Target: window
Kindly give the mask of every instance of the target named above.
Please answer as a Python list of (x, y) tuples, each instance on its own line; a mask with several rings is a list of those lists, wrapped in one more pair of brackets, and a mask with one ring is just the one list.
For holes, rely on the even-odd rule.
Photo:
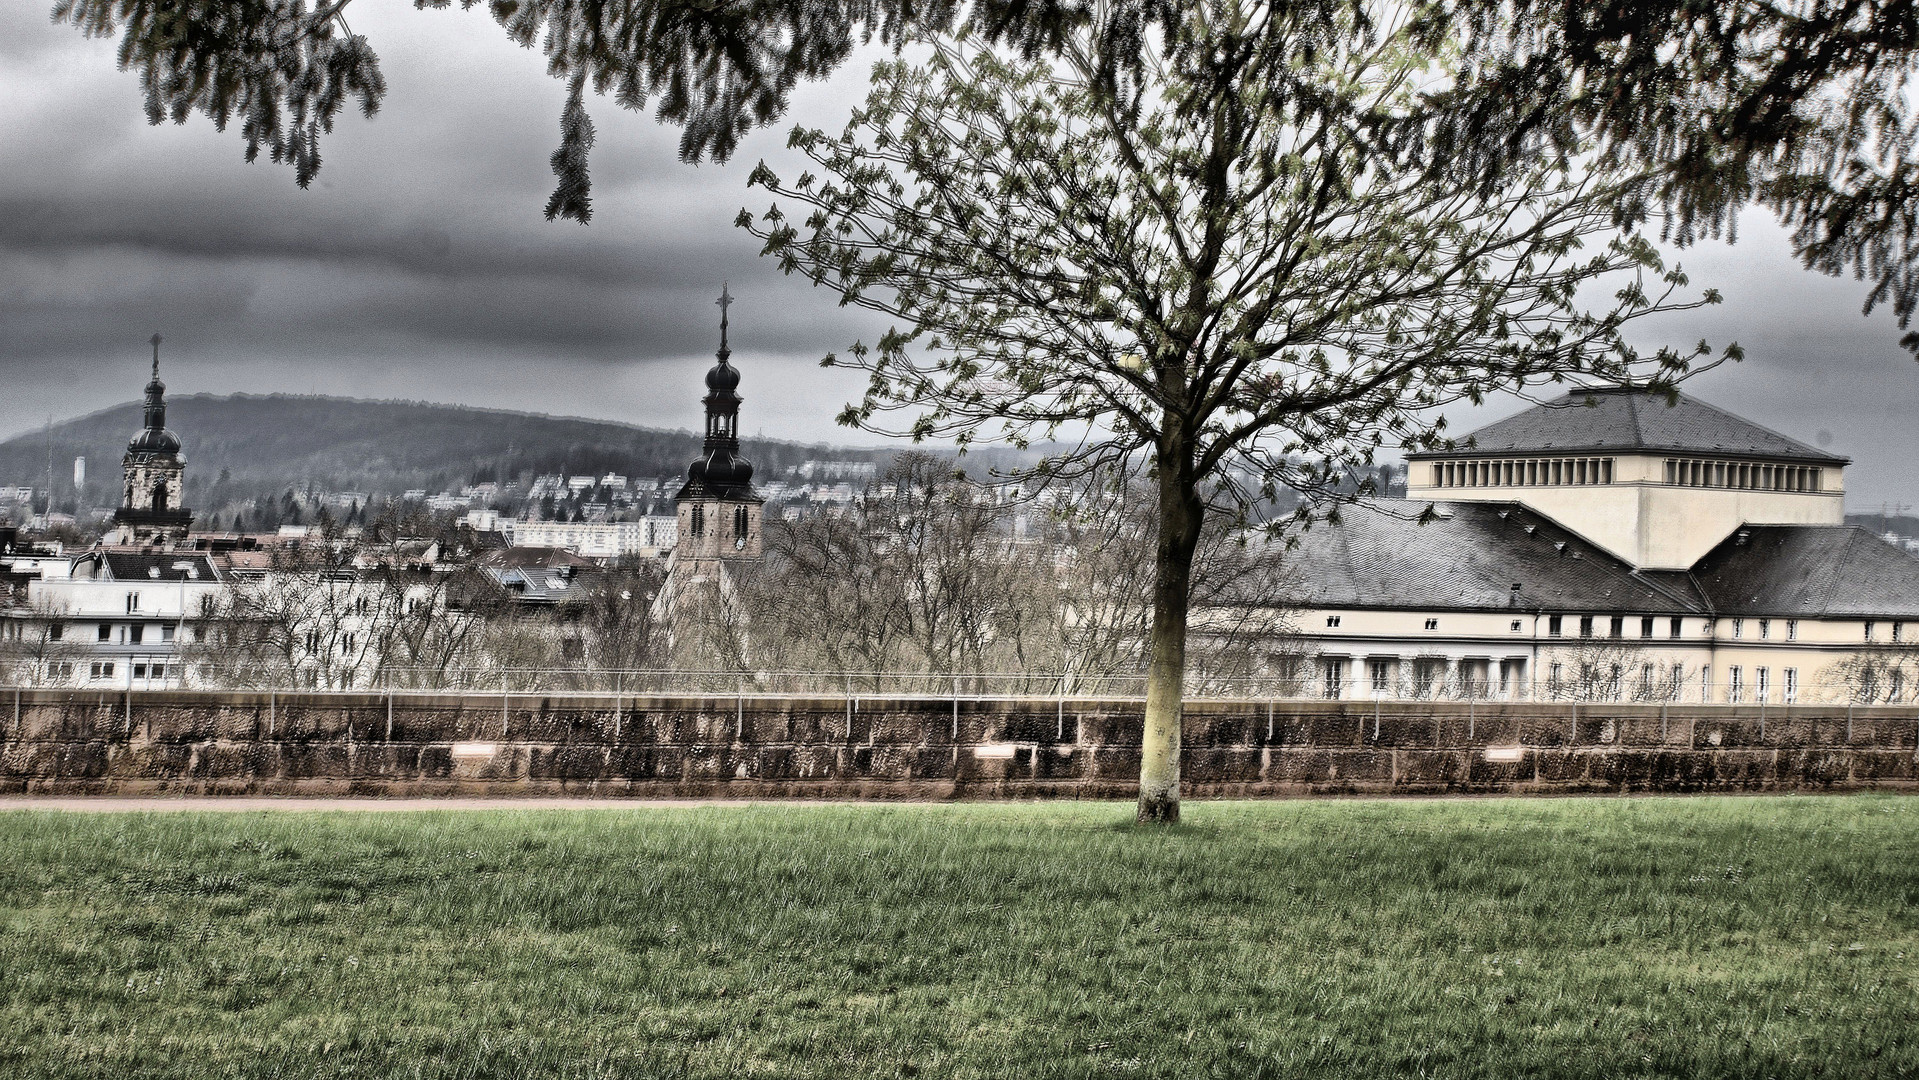
[(101, 642), (106, 642), (111, 640), (112, 625), (104, 623), (97, 626), (97, 640)]
[(1424, 629), (1430, 631), (1438, 630), (1438, 618), (1429, 618), (1425, 620)]
[(132, 666), (132, 678), (143, 680), (147, 678), (147, 665), (143, 663), (134, 663)]
[(1650, 638), (1654, 636), (1654, 624), (1655, 620), (1651, 617), (1642, 617), (1640, 621), (1640, 638)]
[(1556, 695), (1560, 691), (1562, 680), (1562, 664), (1556, 662), (1549, 665), (1548, 680), (1549, 691)]
[(176, 628), (174, 624), (165, 624), (160, 627), (161, 637), (161, 641), (166, 642), (171, 642), (175, 639), (176, 633)]
[(1770, 619), (1759, 619), (1759, 635), (1761, 640), (1766, 640), (1770, 639)]
[(310, 656), (319, 653), (320, 643), (320, 633), (316, 630), (311, 630), (306, 633), (304, 642), (305, 650)]
[(139, 644), (143, 641), (145, 628), (143, 624), (130, 624), (127, 629), (127, 642), (131, 644)]
[(1429, 659), (1414, 660), (1414, 688), (1416, 693), (1423, 696), (1431, 693), (1443, 677), (1444, 661)]
[(1784, 701), (1789, 704), (1796, 702), (1798, 690), (1798, 673), (1796, 668), (1786, 668), (1783, 673), (1784, 681)]
[(691, 532), (694, 538), (704, 537), (705, 506), (697, 505), (692, 508), (691, 519)]
[(1338, 699), (1341, 695), (1345, 678), (1345, 661), (1335, 659), (1324, 661), (1324, 675), (1323, 692), (1325, 697), (1329, 699)]
[(1510, 624), (1510, 631), (1514, 633), (1518, 633), (1522, 631), (1522, 620), (1512, 620)]
[(1743, 672), (1740, 666), (1736, 665), (1729, 667), (1728, 684), (1729, 702), (1735, 704), (1741, 703), (1743, 696)]
[(1701, 684), (1702, 702), (1711, 702), (1713, 693), (1712, 674), (1710, 667), (1706, 667), (1701, 670), (1700, 680)]
[(197, 643), (205, 641), (205, 627), (197, 625), (192, 627), (190, 633), (192, 642)]
[(1579, 636), (1583, 638), (1589, 638), (1593, 636), (1594, 632), (1594, 616), (1581, 616), (1579, 626)]
[(1548, 632), (1549, 636), (1556, 637), (1562, 636), (1562, 616), (1558, 615), (1551, 615), (1548, 620)]
[(1670, 674), (1670, 685), (1667, 690), (1667, 694), (1670, 700), (1678, 701), (1681, 695), (1684, 682), (1684, 669), (1683, 664), (1673, 664)]
[(139, 610), (139, 593), (128, 593), (126, 599), (126, 611), (130, 614)]
[(115, 664), (110, 661), (96, 661), (90, 664), (89, 678), (96, 680), (113, 678), (115, 671)]
[(1683, 628), (1683, 618), (1675, 617), (1670, 619), (1669, 636), (1675, 639), (1681, 637)]
[(355, 647), (355, 636), (351, 633), (342, 634), (342, 653), (351, 653)]
[(734, 534), (736, 539), (744, 540), (748, 535), (748, 526), (749, 516), (746, 507), (740, 506), (735, 509)]
[(1609, 634), (1613, 639), (1622, 638), (1624, 631), (1624, 618), (1621, 616), (1615, 616), (1610, 619)]
[(1786, 639), (1789, 641), (1797, 640), (1798, 634), (1798, 621), (1795, 619), (1788, 619), (1786, 625)]
[(1739, 639), (1743, 637), (1743, 618), (1734, 618), (1732, 621), (1732, 638)]
[(1373, 660), (1370, 665), (1371, 680), (1372, 688), (1375, 693), (1384, 693), (1390, 690), (1392, 661), (1384, 660)]
[(76, 666), (71, 662), (63, 661), (49, 662), (47, 669), (49, 678), (56, 680), (63, 680), (70, 679), (73, 675)]
[(1889, 701), (1896, 702), (1904, 696), (1903, 677), (1903, 669), (1895, 668), (1890, 671)]
[(1326, 624), (1328, 628), (1338, 628), (1341, 623), (1341, 616), (1334, 615), (1326, 617)]
[(1767, 703), (1770, 689), (1769, 669), (1765, 667), (1757, 667), (1755, 671), (1755, 700), (1762, 704)]
[(49, 624), (47, 638), (50, 641), (59, 641), (63, 640), (64, 634), (64, 624), (56, 622)]
[(1896, 644), (1902, 642), (1903, 632), (1903, 623), (1899, 621), (1892, 622), (1891, 637), (1891, 641)]
[(1639, 695), (1642, 700), (1648, 700), (1654, 697), (1655, 669), (1653, 664), (1647, 663), (1642, 666)]
[(1864, 621), (1863, 640), (1869, 643), (1873, 641), (1875, 632), (1875, 623), (1872, 621)]

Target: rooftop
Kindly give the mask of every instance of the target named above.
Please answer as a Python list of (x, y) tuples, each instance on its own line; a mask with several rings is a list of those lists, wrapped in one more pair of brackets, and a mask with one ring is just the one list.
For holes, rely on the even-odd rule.
[(1705, 615), (1708, 605), (1683, 573), (1643, 572), (1518, 503), (1438, 503), (1441, 516), (1421, 526), (1417, 519), (1425, 501), (1378, 500), (1342, 509), (1339, 525), (1318, 523), (1301, 535), (1298, 548), (1288, 554), (1287, 603), (1306, 607), (1403, 608), (1454, 610), (1572, 610)]
[(1717, 612), (1726, 615), (1771, 615), (1842, 618), (1898, 617), (1919, 618), (1919, 560), (1866, 529), (1850, 526), (1754, 525), (1741, 528), (1701, 559), (1691, 573)]
[(1636, 387), (1573, 389), (1556, 401), (1544, 403), (1470, 433), (1460, 440), (1459, 449), (1408, 454), (1411, 460), (1440, 459), (1492, 454), (1625, 452), (1689, 454), (1782, 460), (1824, 465), (1845, 465), (1850, 459), (1831, 454), (1683, 394), (1673, 398)]

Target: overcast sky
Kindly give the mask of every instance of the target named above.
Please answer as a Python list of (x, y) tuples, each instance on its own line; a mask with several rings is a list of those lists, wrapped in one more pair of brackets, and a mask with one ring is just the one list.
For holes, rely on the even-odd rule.
[[(139, 396), (152, 332), (164, 333), (163, 372), (174, 393), (307, 392), (465, 403), (697, 429), (701, 374), (717, 342), (714, 295), (731, 280), (734, 359), (744, 369), (742, 430), (801, 440), (874, 441), (832, 426), (832, 414), (859, 389), (857, 378), (817, 368), (818, 358), (882, 327), (757, 258), (757, 242), (730, 223), (742, 205), (763, 208), (768, 196), (744, 181), (757, 159), (782, 160), (785, 129), (795, 120), (837, 128), (863, 90), (864, 66), (848, 67), (832, 83), (801, 88), (788, 121), (749, 138), (731, 165), (688, 167), (675, 159), (676, 130), (596, 101), (595, 220), (588, 226), (543, 219), (563, 87), (545, 75), (540, 55), (515, 48), (482, 10), (417, 11), (408, 3), (355, 5), (352, 21), (380, 53), (390, 92), (370, 123), (349, 108), (322, 149), (326, 163), (312, 190), (300, 192), (283, 166), (243, 163), (240, 138), (196, 116), (183, 126), (146, 126), (135, 74), (114, 69), (114, 46), (48, 20), (49, 0), (0, 3), (0, 438)], [(1749, 212), (1737, 245), (1712, 244), (1678, 254), (1696, 282), (1721, 288), (1726, 304), (1646, 327), (1641, 344), (1740, 341), (1749, 359), (1696, 380), (1692, 393), (1786, 433), (1855, 458), (1847, 477), (1852, 510), (1919, 501), (1910, 455), (1919, 375), (1889, 314), (1860, 317), (1863, 287), (1799, 270), (1770, 218)], [(1520, 407), (1511, 399), (1449, 417), (1460, 433)]]

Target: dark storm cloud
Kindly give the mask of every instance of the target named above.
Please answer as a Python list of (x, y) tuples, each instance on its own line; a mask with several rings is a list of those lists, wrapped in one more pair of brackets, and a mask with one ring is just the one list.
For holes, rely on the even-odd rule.
[[(800, 282), (783, 279), (730, 219), (749, 198), (743, 179), (757, 154), (778, 152), (781, 133), (763, 133), (731, 167), (683, 167), (674, 158), (676, 133), (599, 101), (594, 223), (587, 227), (542, 218), (562, 88), (545, 77), (537, 55), (513, 47), (487, 18), (444, 12), (372, 10), (354, 20), (382, 52), (391, 89), (381, 114), (369, 123), (349, 111), (325, 147), (327, 163), (312, 191), (299, 191), (281, 166), (240, 163), (240, 141), (197, 118), (182, 126), (146, 127), (134, 77), (114, 70), (111, 43), (89, 42), (25, 4), (0, 10), (0, 141), (0, 369), (19, 392), (49, 380), (90, 386), (95, 369), (115, 365), (158, 327), (189, 362), (244, 367), (248, 357), (298, 357), (333, 368), (322, 387), (349, 391), (362, 370), (404, 361), (421, 381), (415, 397), (458, 397), (459, 385), (434, 378), (520, 355), (530, 377), (553, 360), (627, 365), (709, 355), (717, 337), (712, 296), (726, 279), (743, 302), (734, 315), (740, 349), (810, 360), (870, 331)], [(0, 403), (0, 432), (36, 420)]]

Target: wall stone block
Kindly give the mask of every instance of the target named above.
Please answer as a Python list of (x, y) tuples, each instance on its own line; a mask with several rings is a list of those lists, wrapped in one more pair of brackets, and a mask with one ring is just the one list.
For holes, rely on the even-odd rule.
[[(1132, 699), (961, 700), (956, 738), (952, 698), (510, 695), (483, 694), (83, 693), (21, 690), (17, 720), (12, 701), (0, 700), (0, 791), (431, 795), (572, 793), (826, 798), (1127, 797), (1137, 781), (1142, 703)], [(1911, 708), (1735, 707), (1584, 703), (1572, 703), (1296, 701), (1187, 703), (1181, 774), (1195, 796), (1367, 793), (1919, 789), (1919, 721)]]

